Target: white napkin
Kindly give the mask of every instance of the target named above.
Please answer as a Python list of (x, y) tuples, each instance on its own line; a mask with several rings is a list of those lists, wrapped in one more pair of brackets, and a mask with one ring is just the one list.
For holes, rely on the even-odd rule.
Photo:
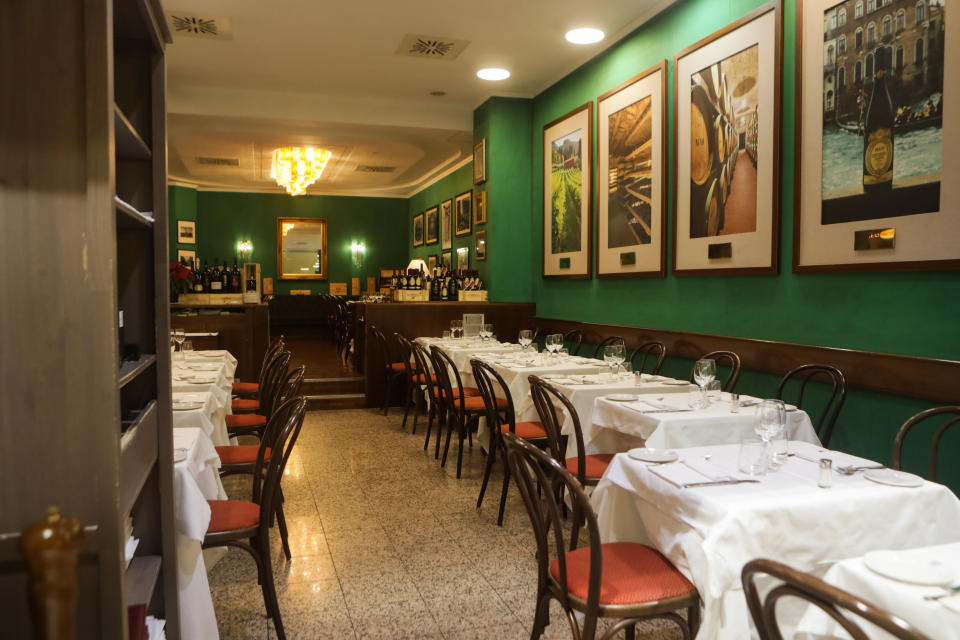
[(960, 592), (955, 594), (939, 599), (940, 604), (941, 604), (949, 610), (959, 615), (960, 615)]
[(742, 480), (747, 478), (741, 474), (729, 472), (712, 463), (702, 459), (691, 458), (675, 463), (656, 465), (652, 465), (648, 467), (652, 473), (681, 488), (706, 482), (730, 480)]
[(818, 451), (809, 452), (805, 450), (801, 452), (796, 452), (796, 456), (804, 460), (817, 463), (823, 458), (831, 459), (834, 468), (841, 466), (849, 466), (875, 468), (883, 468), (883, 465), (878, 462), (837, 451), (823, 449)]

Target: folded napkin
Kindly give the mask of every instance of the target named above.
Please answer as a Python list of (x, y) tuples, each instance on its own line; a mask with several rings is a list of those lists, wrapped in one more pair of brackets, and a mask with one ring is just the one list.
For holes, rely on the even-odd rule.
[(630, 403), (625, 403), (628, 407), (639, 412), (644, 413), (651, 411), (662, 412), (672, 412), (691, 411), (686, 407), (679, 407), (666, 403), (651, 399), (644, 398)]
[(822, 449), (823, 450), (811, 452), (806, 450), (795, 453), (796, 457), (812, 462), (817, 463), (824, 458), (832, 459), (833, 468), (851, 466), (856, 467), (877, 468), (877, 469), (885, 467), (878, 462), (837, 451)]
[(681, 462), (659, 465), (650, 465), (649, 470), (670, 483), (682, 488), (707, 482), (738, 481), (748, 481), (748, 477), (742, 474), (729, 471), (703, 458), (685, 458)]

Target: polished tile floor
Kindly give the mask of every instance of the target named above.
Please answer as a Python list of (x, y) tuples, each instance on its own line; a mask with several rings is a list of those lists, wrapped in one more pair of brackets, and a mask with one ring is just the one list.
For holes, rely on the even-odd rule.
[[(285, 560), (276, 535), (272, 538), (278, 596), (288, 639), (351, 638), (495, 639), (506, 640), (530, 638), (536, 582), (533, 536), (517, 490), (510, 490), (504, 526), (495, 526), (501, 476), (494, 477), (481, 511), (475, 508), (485, 458), (477, 447), (465, 455), (462, 479), (455, 479), (455, 456), (444, 470), (423, 447), (423, 419), (415, 435), (400, 429), (402, 412), (392, 411), (388, 418), (371, 409), (309, 412), (283, 481), (293, 559)], [(272, 624), (267, 618), (252, 559), (242, 551), (233, 548), (209, 572), (221, 638), (231, 640), (275, 638)], [(638, 628), (637, 638), (663, 640), (681, 637), (678, 631), (650, 623)], [(572, 637), (562, 614), (554, 607), (544, 639)], [(232, 498), (250, 498), (250, 476), (226, 477), (226, 490)]]

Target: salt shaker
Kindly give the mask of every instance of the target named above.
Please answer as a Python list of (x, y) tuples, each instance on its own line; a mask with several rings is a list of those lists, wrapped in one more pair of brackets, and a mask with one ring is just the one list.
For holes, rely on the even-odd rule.
[(821, 458), (820, 462), (818, 487), (823, 488), (831, 488), (832, 484), (832, 460), (828, 458)]
[(735, 393), (730, 393), (730, 399), (731, 403), (730, 410), (731, 413), (738, 413), (739, 409), (739, 394)]

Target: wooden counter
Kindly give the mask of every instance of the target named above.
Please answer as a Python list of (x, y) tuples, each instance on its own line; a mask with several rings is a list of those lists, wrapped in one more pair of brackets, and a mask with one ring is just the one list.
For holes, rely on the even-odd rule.
[[(356, 303), (353, 335), (363, 338), (357, 341), (358, 360), (362, 362), (366, 385), (367, 406), (381, 406), (384, 389), (382, 370), (382, 355), (367, 347), (373, 344), (369, 330), (371, 326), (376, 326), (388, 337), (396, 332), (410, 339), (422, 336), (439, 336), (443, 330), (449, 330), (451, 320), (458, 319), (464, 314), (484, 313), (486, 323), (493, 324), (495, 333), (503, 340), (514, 341), (521, 329), (532, 328), (535, 311), (535, 303), (447, 302), (425, 302), (421, 303)], [(400, 395), (393, 397), (394, 402), (400, 402)]]
[[(195, 344), (195, 348), (226, 349), (238, 359), (237, 376), (243, 381), (257, 381), (262, 361), (270, 341), (269, 308), (267, 304), (209, 305), (171, 304), (171, 328), (182, 328), (188, 332), (219, 332), (215, 344)], [(184, 312), (218, 310), (226, 313), (206, 315), (179, 315)]]

